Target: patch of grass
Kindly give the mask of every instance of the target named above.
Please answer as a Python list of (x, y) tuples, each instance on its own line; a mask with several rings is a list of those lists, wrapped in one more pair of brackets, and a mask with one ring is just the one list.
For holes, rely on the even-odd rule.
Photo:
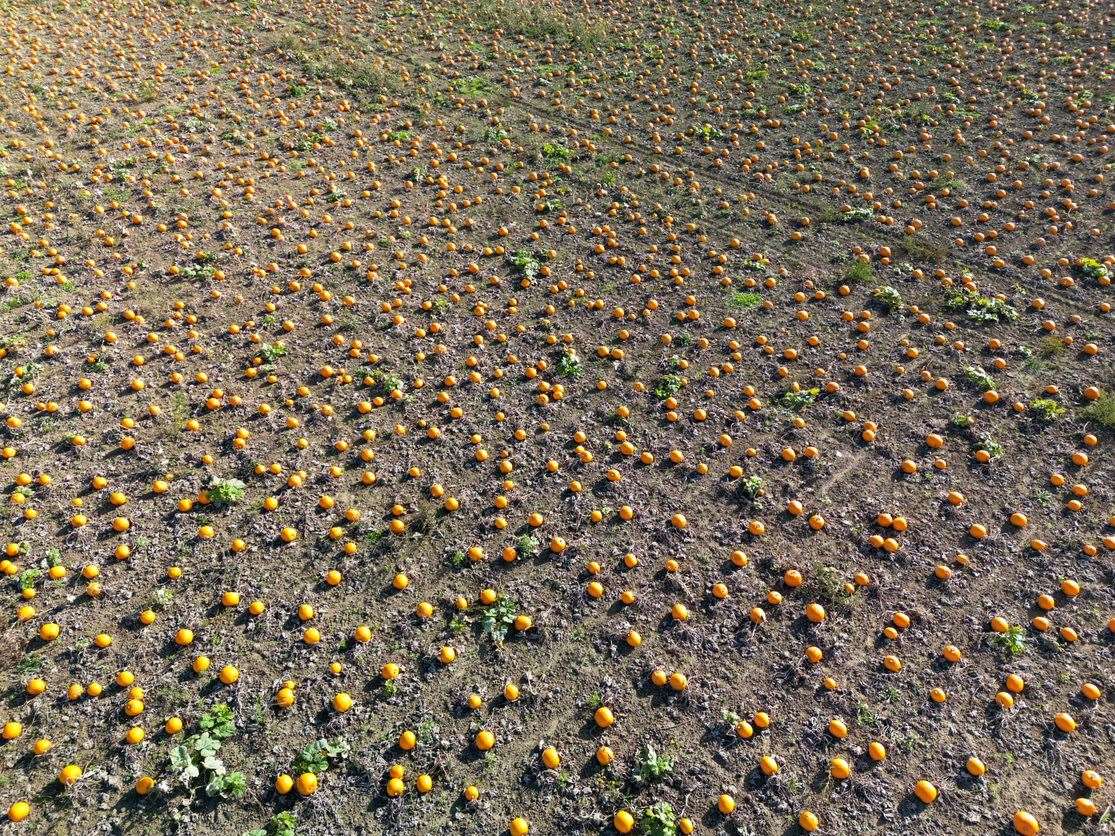
[(850, 609), (857, 599), (854, 592), (849, 592), (845, 585), (844, 579), (836, 568), (828, 565), (817, 565), (814, 569), (807, 585), (807, 590), (812, 597), (836, 607), (843, 609)]
[(487, 79), (480, 76), (470, 76), (468, 77), (455, 79), (452, 84), (454, 91), (466, 98), (476, 99), (490, 96), (497, 91), (497, 86)]
[(741, 310), (750, 310), (759, 306), (762, 302), (762, 296), (758, 293), (747, 291), (739, 291), (732, 294), (729, 299), (729, 303), (731, 307)]
[(532, 0), (482, 0), (473, 6), (476, 20), (487, 30), (499, 29), (508, 34), (538, 41), (562, 43), (581, 48), (589, 48), (602, 42), (608, 34), (607, 26), (600, 21), (590, 21), (578, 16), (570, 15), (559, 8)]
[(955, 172), (948, 171), (939, 175), (930, 183), (930, 189), (936, 193), (940, 193), (946, 190), (953, 192), (962, 192), (967, 188), (967, 184), (956, 176)]
[(1108, 429), (1115, 430), (1115, 396), (1105, 393), (1099, 398), (1091, 402), (1081, 413), (1081, 417), (1088, 421), (1096, 423)]
[(925, 262), (937, 264), (943, 263), (947, 258), (950, 252), (950, 246), (946, 243), (935, 244), (913, 235), (908, 235), (903, 238), (900, 248), (903, 254), (912, 261)]
[(14, 667), (15, 672), (20, 675), (25, 675), (40, 670), (43, 666), (45, 662), (44, 658), (37, 654), (32, 653), (21, 657)]
[(1065, 354), (1066, 348), (1061, 338), (1055, 337), (1045, 337), (1039, 345), (1037, 352), (1038, 356), (1046, 359)]
[(873, 267), (870, 262), (857, 259), (849, 264), (846, 268), (843, 275), (843, 280), (847, 283), (853, 285), (873, 282), (875, 276), (875, 272)]
[(157, 84), (152, 80), (145, 80), (138, 85), (135, 92), (136, 99), (142, 103), (149, 103), (154, 101), (158, 96), (159, 92)]

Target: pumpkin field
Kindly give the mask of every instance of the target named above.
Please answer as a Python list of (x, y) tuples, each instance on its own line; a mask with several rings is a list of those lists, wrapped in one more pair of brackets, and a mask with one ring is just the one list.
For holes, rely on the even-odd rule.
[(1103, 834), (1115, 831), (1115, 10), (1103, 1), (858, 0), (0, 0), (0, 549), (0, 834), (293, 836), (463, 834)]

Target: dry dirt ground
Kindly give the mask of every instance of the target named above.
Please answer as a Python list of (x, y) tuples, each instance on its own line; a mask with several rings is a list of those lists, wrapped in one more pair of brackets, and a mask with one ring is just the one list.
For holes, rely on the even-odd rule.
[(1115, 332), (1113, 328), (1115, 85), (1111, 4), (859, 0), (811, 2), (455, 2), (1, 0), (0, 456), (3, 625), (0, 634), (0, 834), (628, 833), (1095, 834), (1110, 832), (1115, 774)]

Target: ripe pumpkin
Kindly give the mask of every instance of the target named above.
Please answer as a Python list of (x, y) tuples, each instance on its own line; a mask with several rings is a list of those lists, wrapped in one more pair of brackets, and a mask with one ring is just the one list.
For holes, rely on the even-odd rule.
[(1021, 836), (1036, 836), (1040, 831), (1040, 825), (1037, 820), (1032, 814), (1025, 810), (1020, 809), (1014, 813), (1012, 824), (1015, 830)]
[(915, 784), (914, 793), (924, 804), (928, 805), (933, 803), (937, 800), (939, 793), (938, 789), (928, 780), (922, 779)]

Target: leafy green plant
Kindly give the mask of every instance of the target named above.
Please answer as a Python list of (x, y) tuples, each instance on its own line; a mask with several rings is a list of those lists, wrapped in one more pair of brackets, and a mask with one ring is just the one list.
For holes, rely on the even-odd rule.
[(988, 436), (977, 439), (973, 446), (977, 450), (984, 450), (992, 460), (1000, 458), (1004, 455), (1005, 451), (1001, 443), (993, 438)]
[(242, 836), (297, 836), (296, 826), (297, 821), (293, 813), (289, 811), (281, 811), (273, 816), (265, 827), (248, 831)]
[(196, 281), (211, 278), (216, 269), (210, 264), (204, 264), (194, 263), (181, 268), (179, 274), (183, 278), (189, 281)]
[(529, 279), (533, 279), (536, 276), (541, 265), (535, 254), (526, 249), (521, 249), (510, 255), (509, 260), (513, 267), (522, 275)]
[(499, 143), (508, 138), (509, 134), (505, 129), (499, 128), (487, 127), (481, 137), (484, 142), (492, 144)]
[(671, 772), (674, 764), (672, 759), (658, 753), (652, 745), (646, 744), (640, 751), (636, 761), (636, 779), (643, 784), (649, 784), (660, 780)]
[(246, 487), (244, 482), (238, 479), (232, 478), (228, 479), (214, 479), (210, 484), (206, 492), (210, 502), (220, 507), (236, 504), (242, 500), (245, 494)]
[(285, 344), (281, 343), (263, 343), (260, 349), (259, 354), (265, 363), (272, 364), (278, 359), (284, 356), (288, 353)]
[(782, 394), (779, 401), (783, 407), (795, 411), (799, 411), (805, 407), (813, 404), (820, 393), (819, 387), (813, 387), (807, 390), (789, 391)]
[(855, 207), (842, 211), (831, 210), (825, 216), (824, 220), (831, 220), (838, 223), (845, 224), (852, 224), (869, 221), (873, 219), (874, 213), (872, 209), (868, 207)]
[(1018, 319), (1018, 311), (1008, 303), (1000, 299), (984, 296), (973, 290), (963, 289), (948, 296), (945, 303), (947, 309), (963, 312), (970, 320), (981, 323), (991, 323), (1012, 322)]
[(1029, 405), (1031, 412), (1041, 421), (1047, 423), (1052, 423), (1065, 413), (1065, 408), (1055, 400), (1050, 398), (1038, 398), (1031, 401)]
[(639, 820), (639, 833), (643, 836), (674, 836), (678, 833), (676, 814), (669, 802), (659, 802), (643, 810)]
[(561, 355), (557, 364), (559, 373), (565, 377), (572, 378), (580, 375), (582, 368), (581, 361), (576, 352), (570, 349)]
[(511, 598), (503, 597), (482, 610), (480, 625), (482, 633), (490, 637), (493, 642), (500, 644), (505, 640), (517, 614), (519, 606), (517, 602)]
[(306, 746), (298, 752), (292, 764), (292, 772), (296, 775), (306, 773), (320, 774), (328, 770), (332, 760), (342, 757), (348, 753), (350, 748), (347, 742), (342, 738), (336, 738), (332, 740), (322, 738)]
[(766, 274), (770, 268), (769, 260), (765, 255), (759, 254), (755, 254), (742, 264), (743, 268), (761, 274)]
[(223, 741), (233, 736), (236, 730), (233, 711), (227, 703), (220, 703), (213, 706), (210, 710), (203, 714), (199, 720), (199, 728), (204, 732), (208, 733), (218, 740)]
[(243, 773), (238, 771), (221, 773), (213, 773), (206, 784), (205, 791), (207, 796), (228, 799), (239, 799), (243, 797), (247, 788), (247, 782)]
[(967, 366), (963, 371), (963, 376), (966, 381), (977, 388), (983, 391), (989, 391), (995, 388), (995, 381), (986, 370), (978, 366)]
[(661, 378), (656, 385), (654, 391), (657, 398), (661, 400), (671, 397), (679, 392), (682, 387), (682, 378), (675, 374), (670, 374)]
[(198, 726), (200, 730), (169, 751), (169, 763), (178, 783), (192, 791), (197, 782), (203, 782), (206, 795), (215, 798), (241, 798), (247, 790), (246, 777), (240, 772), (229, 772), (219, 754), (223, 742), (235, 734), (236, 729), (232, 710), (225, 702), (214, 706), (199, 719)]
[(18, 585), (21, 591), (33, 590), (38, 580), (43, 574), (41, 570), (36, 568), (27, 568), (20, 572), (17, 579)]
[(221, 741), (206, 733), (191, 735), (182, 743), (172, 748), (169, 754), (171, 768), (176, 772), (179, 782), (185, 785), (200, 777), (203, 769), (211, 771), (224, 770), (224, 763), (216, 756), (221, 747)]
[(397, 375), (373, 368), (369, 368), (364, 371), (362, 377), (363, 383), (368, 386), (374, 391), (389, 394), (395, 390), (402, 388), (402, 381)]
[(537, 540), (532, 536), (528, 534), (524, 534), (518, 539), (516, 548), (519, 556), (524, 559), (529, 559), (538, 555), (540, 546)]
[(990, 638), (991, 644), (1013, 657), (1023, 654), (1026, 649), (1026, 639), (1024, 629), (1019, 625), (1012, 625), (1005, 631), (1001, 633), (993, 633)]
[(877, 287), (873, 290), (871, 296), (873, 301), (888, 311), (899, 310), (904, 307), (903, 299), (899, 291), (892, 286), (887, 285)]
[(541, 154), (545, 160), (553, 162), (565, 162), (572, 159), (573, 153), (571, 149), (559, 143), (545, 142), (542, 147)]
[(736, 491), (747, 499), (753, 501), (762, 493), (764, 485), (762, 478), (757, 475), (752, 474), (741, 479), (737, 485)]
[(1081, 260), (1079, 265), (1079, 269), (1082, 274), (1087, 277), (1098, 281), (1108, 277), (1110, 272), (1106, 265), (1094, 258), (1086, 257)]
[(698, 126), (694, 126), (693, 130), (703, 138), (706, 143), (713, 139), (723, 138), (723, 133), (718, 128), (708, 123), (704, 123)]

